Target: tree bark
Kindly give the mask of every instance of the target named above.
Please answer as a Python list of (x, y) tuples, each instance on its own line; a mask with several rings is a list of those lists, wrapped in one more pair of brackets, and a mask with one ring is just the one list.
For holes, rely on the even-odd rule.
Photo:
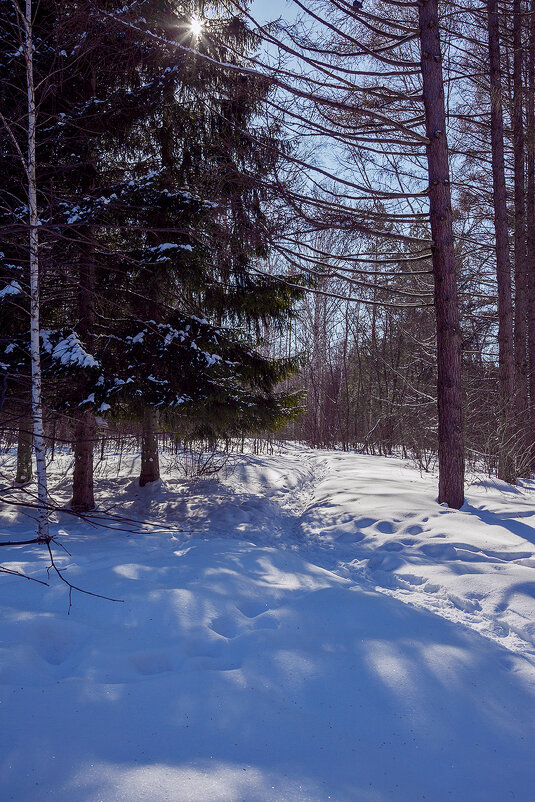
[(48, 492), (46, 466), (46, 449), (44, 435), (42, 400), (42, 383), (40, 349), (40, 300), (39, 277), (39, 221), (37, 199), (37, 178), (36, 133), (37, 118), (35, 97), (33, 57), (32, 0), (26, 0), (25, 14), (16, 6), (17, 13), (24, 28), (24, 49), (27, 85), (28, 136), (27, 175), (28, 183), (30, 287), (30, 340), (32, 392), (33, 441), (36, 458), (38, 502), (38, 539), (49, 540)]
[(535, 0), (531, 1), (531, 9), (529, 35), (528, 69), (527, 116), (527, 178), (526, 211), (528, 294), (528, 344), (529, 366), (530, 422), (529, 440), (531, 444), (530, 465), (532, 471), (535, 466)]
[(523, 77), (522, 26), (521, 0), (514, 0), (513, 5), (513, 118), (514, 182), (514, 249), (515, 271), (515, 309), (514, 332), (515, 358), (515, 403), (518, 428), (524, 431), (524, 437), (519, 438), (519, 444), (523, 450), (528, 446), (529, 442), (527, 434), (526, 419), (528, 408), (527, 326), (527, 300), (528, 296), (526, 254), (525, 195), (525, 144), (523, 114)]
[[(96, 424), (92, 405), (77, 413), (74, 435), (74, 463), (72, 508), (79, 512), (85, 512), (95, 507), (94, 492), (94, 477), (93, 454), (96, 437)], [(78, 301), (79, 320), (77, 330), (81, 340), (90, 352), (92, 349), (94, 334), (93, 330), (95, 315), (94, 301), (95, 286), (94, 245), (90, 232), (87, 233), (88, 240), (82, 248), (79, 270)]]
[(78, 413), (74, 435), (75, 440), (74, 453), (73, 492), (71, 507), (74, 511), (82, 513), (90, 511), (95, 508), (93, 477), (93, 451), (96, 434), (96, 425), (94, 416), (91, 408)]
[(439, 492), (438, 501), (457, 509), (464, 503), (464, 458), (461, 371), (461, 337), (457, 293), (448, 156), (445, 107), (437, 0), (423, 0), (419, 6), (419, 19), (423, 92), (427, 136), (429, 140), (427, 155), (429, 183), (430, 223), (433, 243), (432, 254), (437, 340), (437, 371)]
[(502, 431), (500, 437), (498, 460), (498, 475), (500, 479), (511, 483), (516, 480), (513, 425), (514, 407), (514, 363), (511, 274), (507, 212), (507, 198), (505, 174), (502, 89), (500, 53), (499, 14), (497, 0), (487, 0), (490, 79), (490, 114), (494, 217), (496, 261), (498, 325), (500, 415)]
[(142, 426), (141, 468), (139, 483), (141, 487), (151, 482), (157, 481), (160, 477), (158, 442), (158, 411), (152, 407), (145, 407)]
[(19, 421), (17, 449), (17, 466), (15, 482), (18, 485), (24, 485), (31, 481), (33, 477), (32, 457), (33, 441), (33, 435), (32, 428), (33, 424), (31, 415), (27, 411)]

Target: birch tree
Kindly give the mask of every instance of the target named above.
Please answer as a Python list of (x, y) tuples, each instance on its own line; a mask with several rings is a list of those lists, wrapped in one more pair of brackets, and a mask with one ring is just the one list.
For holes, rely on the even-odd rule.
[(9, 121), (0, 110), (0, 119), (4, 128), (4, 135), (9, 138), (19, 158), (25, 181), (27, 200), (27, 244), (30, 284), (30, 345), (33, 440), (36, 462), (38, 519), (37, 523), (38, 539), (44, 542), (49, 542), (49, 523), (45, 433), (43, 423), (42, 378), (40, 347), (40, 269), (38, 200), (36, 134), (38, 123), (38, 113), (34, 75), (34, 57), (35, 43), (33, 29), (32, 0), (26, 0), (25, 7), (21, 7), (16, 0), (12, 0), (13, 10), (11, 33), (18, 39), (20, 49), (24, 56), (26, 92), (26, 113), (24, 119), (26, 134), (26, 153), (20, 147), (18, 134), (22, 121)]

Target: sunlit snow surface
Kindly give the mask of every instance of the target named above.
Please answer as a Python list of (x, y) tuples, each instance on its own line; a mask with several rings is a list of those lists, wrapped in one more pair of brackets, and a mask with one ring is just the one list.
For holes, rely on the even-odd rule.
[[(66, 588), (51, 576), (48, 587), (0, 574), (0, 632), (1, 800), (77, 802), (159, 800), (207, 802), (315, 801), (373, 802), (534, 800), (535, 774), (535, 492), (487, 481), (469, 487), (467, 506), (460, 513), (436, 505), (436, 479), (399, 460), (288, 447), (271, 456), (246, 457), (217, 479), (183, 480), (171, 466), (160, 483), (140, 489), (133, 479), (139, 467), (138, 457), (122, 458), (121, 479), (109, 462), (97, 485), (101, 519), (93, 525), (61, 512), (52, 527), (71, 554), (57, 551), (58, 562), (74, 584), (125, 600), (118, 604), (75, 593), (70, 616)], [(39, 548), (3, 549), (4, 565), (46, 580), (46, 557)], [(32, 521), (17, 507), (0, 508), (1, 531), (12, 540), (32, 536)], [(67, 456), (50, 467), (58, 500), (68, 501)], [(12, 471), (12, 456), (2, 466), (4, 488)], [(136, 534), (134, 520), (154, 521)]]

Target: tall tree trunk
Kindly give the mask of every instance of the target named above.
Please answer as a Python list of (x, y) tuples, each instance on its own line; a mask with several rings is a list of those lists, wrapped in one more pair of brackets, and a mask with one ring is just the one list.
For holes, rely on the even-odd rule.
[(514, 167), (514, 248), (515, 270), (515, 310), (514, 333), (515, 357), (515, 401), (518, 429), (523, 430), (525, 437), (519, 437), (519, 445), (524, 452), (529, 444), (527, 433), (526, 420), (528, 408), (527, 328), (527, 302), (528, 296), (526, 254), (525, 200), (525, 144), (523, 114), (523, 80), (522, 23), (521, 0), (513, 0), (513, 117), (512, 121), (513, 133)]
[[(151, 482), (157, 481), (160, 477), (158, 441), (158, 429), (159, 417), (158, 412), (154, 407), (148, 406), (144, 408), (142, 424), (141, 465), (139, 483), (142, 487)], [(170, 113), (170, 106), (174, 101), (174, 89), (170, 88), (164, 94), (162, 105), (162, 124), (159, 131), (159, 138), (160, 150), (163, 172), (164, 185), (171, 191), (173, 185), (172, 174), (175, 167), (175, 159), (173, 135), (174, 129), (173, 117)], [(163, 277), (159, 270), (154, 270), (149, 283), (145, 289), (145, 301), (141, 304), (140, 315), (158, 320), (160, 302), (162, 297)], [(162, 210), (160, 222), (162, 232), (169, 224), (166, 212)], [(159, 242), (160, 233), (158, 231), (155, 245)]]
[[(84, 512), (94, 508), (95, 504), (94, 496), (93, 459), (94, 446), (96, 439), (96, 423), (92, 404), (88, 405), (76, 414), (74, 453), (75, 459), (73, 478), (73, 489), (72, 508), (77, 511)], [(79, 319), (76, 328), (80, 339), (89, 352), (93, 350), (94, 338), (96, 279), (95, 268), (95, 256), (96, 246), (92, 228), (88, 226), (80, 234), (80, 251), (78, 291), (78, 309)], [(96, 189), (96, 157), (89, 146), (86, 155), (87, 182), (85, 189), (90, 193)], [(97, 92), (97, 66), (93, 64), (90, 79), (90, 88), (92, 96), (96, 98)]]
[(87, 512), (95, 508), (93, 476), (93, 451), (96, 434), (96, 427), (95, 420), (92, 410), (88, 409), (78, 413), (75, 427), (74, 436), (75, 440), (74, 457), (73, 488), (73, 495), (70, 508), (77, 512)]
[(15, 482), (18, 485), (24, 485), (31, 481), (33, 477), (32, 458), (33, 443), (32, 422), (32, 415), (26, 410), (20, 419), (19, 423), (17, 449), (17, 466)]
[(39, 278), (39, 222), (37, 200), (36, 137), (36, 125), (37, 119), (33, 67), (32, 0), (26, 0), (25, 15), (16, 5), (16, 10), (24, 29), (24, 53), (26, 66), (28, 123), (28, 143), (27, 167), (29, 211), (30, 308), (30, 341), (32, 388), (33, 439), (36, 458), (38, 501), (38, 538), (48, 541), (49, 535), (48, 491), (47, 484), (46, 460), (42, 402), (42, 382), (40, 352), (40, 301)]
[(530, 413), (530, 427), (529, 440), (532, 445), (530, 458), (531, 470), (535, 468), (535, 0), (531, 0), (529, 38), (528, 67), (527, 118), (527, 177), (526, 212), (528, 295), (528, 344), (529, 366)]
[(141, 468), (139, 483), (142, 487), (151, 482), (157, 481), (160, 477), (158, 442), (158, 411), (152, 407), (145, 407), (142, 426)]
[(461, 339), (455, 266), (445, 107), (437, 0), (426, 0), (419, 5), (419, 18), (423, 93), (428, 144), (427, 149), (431, 233), (433, 241), (432, 256), (437, 338), (437, 358), (438, 380), (437, 387), (438, 419), (439, 503), (445, 502), (453, 508), (459, 508), (464, 502), (464, 459), (461, 370)]
[(512, 484), (516, 479), (514, 452), (514, 435), (512, 426), (514, 410), (514, 363), (511, 278), (505, 173), (501, 65), (500, 58), (499, 14), (497, 0), (488, 0), (487, 8), (488, 16), (490, 77), (490, 112), (493, 192), (497, 286), (500, 414), (501, 426), (498, 460), (498, 477)]
[[(94, 491), (93, 462), (93, 454), (96, 437), (96, 424), (92, 405), (77, 413), (74, 434), (74, 461), (72, 509), (78, 512), (87, 512), (95, 507)], [(90, 240), (82, 250), (79, 272), (78, 306), (79, 314), (78, 332), (82, 341), (87, 348), (91, 350), (93, 339), (95, 278), (94, 257), (94, 243)]]

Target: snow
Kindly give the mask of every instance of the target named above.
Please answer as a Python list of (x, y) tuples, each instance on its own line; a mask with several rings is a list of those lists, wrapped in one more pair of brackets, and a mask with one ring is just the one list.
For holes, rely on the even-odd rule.
[[(75, 332), (72, 332), (55, 346), (52, 351), (52, 358), (67, 366), (71, 365), (88, 368), (95, 367), (99, 364), (95, 358), (85, 350), (79, 338)], [(44, 338), (44, 334), (43, 330), (40, 335)]]
[[(163, 254), (170, 250), (182, 250), (191, 251), (193, 250), (192, 246), (188, 244), (168, 243), (163, 243), (159, 245), (149, 248), (148, 250), (155, 253), (159, 254)], [(166, 257), (162, 256), (163, 257), (156, 261), (165, 261)]]
[(70, 215), (67, 219), (67, 223), (69, 224), (73, 224), (79, 221), (82, 217), (82, 210), (78, 207), (74, 207), (71, 211)]
[(17, 281), (13, 280), (0, 291), (0, 300), (7, 296), (12, 295), (17, 295), (22, 293), (22, 287)]
[(211, 354), (207, 352), (203, 352), (203, 355), (208, 366), (212, 366), (214, 364), (222, 362), (222, 359), (220, 355), (216, 354)]
[[(91, 524), (60, 510), (51, 527), (71, 554), (57, 550), (57, 562), (74, 584), (124, 601), (115, 603), (75, 593), (69, 616), (67, 588), (51, 576), (47, 587), (4, 574), (0, 579), (1, 799), (70, 802), (161, 800), (251, 802), (343, 800), (353, 802), (532, 799), (535, 768), (535, 486), (515, 488), (490, 480), (473, 481), (461, 512), (436, 505), (436, 479), (401, 460), (283, 446), (274, 455), (237, 458), (216, 478), (183, 480), (174, 458), (162, 453), (163, 479), (142, 489), (138, 487), (139, 454), (99, 463), (97, 490), (100, 511)], [(3, 550), (4, 566), (47, 581), (45, 555), (39, 546)], [(32, 536), (32, 521), (21, 508), (4, 504), (0, 511), (4, 531), (12, 540)], [(60, 454), (49, 467), (55, 499), (67, 504), (70, 455)], [(13, 473), (13, 455), (4, 457), (3, 477)]]
[(174, 249), (176, 249), (183, 246), (180, 246), (176, 243), (163, 243), (159, 245), (148, 249), (151, 251), (158, 252), (163, 252), (167, 250)]

